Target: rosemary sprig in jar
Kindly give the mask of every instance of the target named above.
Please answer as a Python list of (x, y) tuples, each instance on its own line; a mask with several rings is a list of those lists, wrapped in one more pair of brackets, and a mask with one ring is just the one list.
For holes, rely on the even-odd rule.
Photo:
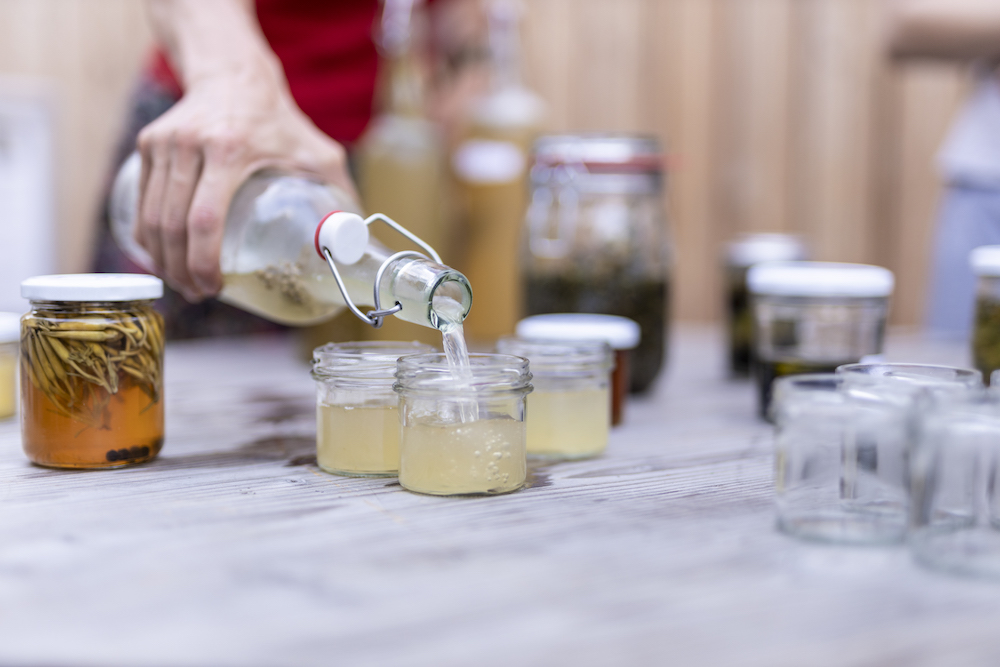
[(108, 404), (112, 396), (128, 386), (137, 386), (149, 397), (150, 402), (146, 409), (160, 401), (162, 382), (161, 362), (164, 342), (162, 317), (149, 306), (138, 306), (132, 309), (105, 315), (80, 315), (46, 311), (39, 311), (22, 319), (22, 371), (49, 400), (57, 412), (92, 428), (110, 429)]

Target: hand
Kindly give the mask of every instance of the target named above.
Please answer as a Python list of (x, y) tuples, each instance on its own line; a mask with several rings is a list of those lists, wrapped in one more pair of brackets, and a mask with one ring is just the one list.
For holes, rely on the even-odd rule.
[(188, 89), (180, 102), (139, 134), (138, 145), (143, 159), (137, 240), (150, 254), (161, 275), (191, 302), (216, 294), (223, 287), (219, 259), (227, 209), (238, 186), (255, 171), (268, 167), (305, 172), (354, 192), (346, 171), (344, 149), (314, 126), (295, 104), (283, 82), (267, 76), (224, 77), (205, 79)]

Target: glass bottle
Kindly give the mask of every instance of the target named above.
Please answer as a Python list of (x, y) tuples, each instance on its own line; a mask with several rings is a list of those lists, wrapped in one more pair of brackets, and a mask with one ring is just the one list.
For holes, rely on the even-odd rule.
[(21, 414), (22, 442), (26, 455), (34, 464), (62, 468), (113, 468), (148, 461), (156, 457), (162, 445), (164, 429), (162, 370), (164, 338), (162, 317), (152, 308), (152, 301), (162, 295), (162, 281), (152, 276), (132, 274), (80, 274), (43, 276), (28, 279), (21, 283), (21, 295), (31, 301), (31, 311), (22, 318), (21, 339)]
[(432, 347), (415, 342), (380, 341), (326, 344), (314, 350), (312, 373), (317, 389), (317, 462), (320, 468), (330, 473), (348, 476), (377, 477), (397, 475), (399, 466), (399, 438), (398, 397), (393, 390), (397, 359), (405, 355), (434, 352)]
[(20, 315), (15, 313), (0, 313), (0, 420), (8, 419), (16, 415), (17, 374), (20, 334)]
[(972, 349), (974, 365), (987, 377), (1000, 368), (1000, 246), (982, 246), (973, 250), (970, 256), (970, 265), (977, 278), (975, 317), (972, 339)]
[[(361, 319), (378, 328), (386, 315), (436, 329), (432, 303), (435, 296), (448, 296), (463, 304), (466, 315), (471, 307), (472, 291), (464, 275), (440, 263), (440, 258), (431, 247), (386, 216), (377, 214), (365, 219), (351, 212), (357, 206), (336, 187), (301, 176), (265, 170), (252, 175), (237, 191), (228, 209), (220, 259), (224, 283), (219, 299), (278, 323), (301, 326), (327, 320), (347, 306)], [(123, 166), (116, 179), (111, 204), (112, 230), (117, 242), (132, 259), (146, 268), (152, 268), (149, 256), (134, 239), (141, 160), (135, 153)], [(381, 220), (425, 251), (408, 250), (395, 253), (369, 236), (368, 224)], [(367, 314), (361, 312), (356, 304), (376, 306)]]
[(527, 398), (527, 449), (528, 455), (551, 460), (581, 459), (600, 455), (607, 447), (611, 420), (611, 370), (614, 365), (613, 351), (606, 342), (599, 340), (543, 340), (508, 337), (498, 340), (496, 348), (499, 353), (524, 357), (529, 360), (534, 390)]
[(748, 288), (753, 298), (756, 364), (760, 416), (768, 416), (773, 382), (776, 378), (803, 373), (833, 373), (839, 366), (860, 362), (863, 358), (881, 354), (891, 292), (894, 286), (894, 276), (888, 269), (869, 265), (825, 262), (770, 262), (752, 266), (747, 275)]
[(397, 363), (395, 390), (400, 395), (400, 458), (399, 483), (407, 490), (434, 495), (488, 495), (512, 492), (523, 486), (526, 480), (526, 448), (525, 397), (532, 389), (527, 360), (519, 357), (493, 354), (469, 354), (470, 368), (465, 380), (458, 382), (444, 353), (401, 357)]
[(759, 263), (771, 261), (798, 261), (808, 259), (805, 246), (801, 238), (791, 234), (767, 233), (742, 234), (727, 245), (726, 255), (727, 313), (729, 344), (729, 371), (732, 377), (749, 377), (753, 361), (753, 319), (746, 282), (746, 274), (750, 267)]
[(622, 135), (545, 136), (536, 142), (531, 177), (531, 199), (524, 225), (520, 266), (527, 314), (574, 312), (600, 313), (627, 317), (640, 324), (642, 339), (632, 356), (631, 391), (648, 391), (664, 363), (668, 316), (670, 259), (666, 217), (663, 205), (662, 153), (654, 138)]

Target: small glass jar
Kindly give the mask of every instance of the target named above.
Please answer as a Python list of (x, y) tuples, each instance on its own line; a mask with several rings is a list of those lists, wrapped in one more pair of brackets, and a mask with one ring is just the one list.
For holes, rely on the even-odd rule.
[(729, 372), (732, 377), (749, 377), (753, 361), (753, 319), (746, 282), (746, 274), (750, 267), (756, 264), (771, 261), (794, 261), (807, 259), (806, 248), (801, 238), (795, 235), (774, 233), (754, 233), (741, 235), (728, 244), (726, 255), (726, 295), (729, 344)]
[(163, 294), (163, 283), (156, 277), (134, 274), (80, 274), (41, 276), (23, 281), (20, 294), (31, 301), (31, 310), (21, 320), (21, 410), (22, 444), (28, 457), (34, 464), (60, 468), (113, 468), (149, 461), (157, 455), (162, 445), (164, 430), (162, 368), (164, 343), (163, 318), (153, 309), (152, 302)]
[(977, 279), (975, 318), (972, 340), (973, 365), (983, 373), (984, 377), (990, 377), (993, 371), (1000, 369), (1000, 246), (982, 246), (973, 250), (970, 256), (970, 266)]
[(636, 322), (620, 316), (568, 313), (556, 313), (525, 318), (517, 324), (515, 333), (519, 339), (542, 341), (568, 341), (581, 342), (602, 341), (608, 344), (614, 353), (611, 378), (611, 426), (617, 426), (623, 421), (625, 400), (629, 392), (631, 368), (633, 364), (632, 353), (640, 343), (641, 337), (640, 327)]
[(6, 420), (16, 415), (17, 370), (20, 335), (20, 315), (15, 313), (0, 313), (0, 420)]
[(497, 342), (497, 352), (529, 358), (534, 390), (527, 400), (527, 454), (531, 456), (553, 460), (589, 458), (604, 452), (608, 442), (611, 413), (610, 379), (614, 361), (612, 348), (605, 341), (562, 341), (538, 339), (504, 338)]
[(757, 363), (755, 371), (758, 385), (760, 414), (767, 417), (772, 383), (777, 377), (805, 373), (828, 373), (845, 364), (857, 363), (865, 357), (881, 353), (890, 297), (894, 284), (893, 274), (885, 268), (870, 265), (818, 262), (772, 262), (755, 265), (748, 271), (747, 282), (753, 301)]
[(526, 480), (526, 445), (525, 398), (532, 388), (527, 359), (508, 355), (471, 354), (467, 378), (460, 379), (453, 373), (444, 354), (403, 356), (397, 363), (395, 388), (400, 397), (400, 459), (399, 482), (406, 490), (433, 495), (488, 495), (506, 493), (522, 488)]
[(531, 177), (531, 196), (522, 237), (521, 267), (526, 315), (575, 312), (624, 316), (640, 324), (642, 339), (633, 355), (630, 391), (644, 392), (651, 388), (664, 363), (668, 326), (671, 262), (667, 220), (664, 205), (663, 153), (658, 142), (652, 137), (596, 134), (541, 137), (535, 144)]
[(323, 471), (346, 476), (371, 477), (395, 476), (399, 468), (399, 437), (398, 396), (393, 390), (397, 359), (405, 355), (433, 353), (433, 347), (415, 342), (371, 341), (328, 344), (314, 350), (312, 375), (316, 382), (317, 396), (317, 463)]

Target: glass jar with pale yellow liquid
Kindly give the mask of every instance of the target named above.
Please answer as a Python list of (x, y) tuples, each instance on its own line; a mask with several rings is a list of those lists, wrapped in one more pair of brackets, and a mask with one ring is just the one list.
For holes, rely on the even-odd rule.
[(399, 438), (398, 397), (393, 390), (397, 359), (405, 355), (434, 352), (432, 347), (415, 342), (367, 341), (323, 345), (314, 351), (312, 374), (317, 386), (317, 463), (324, 471), (344, 476), (379, 477), (396, 475), (399, 467)]
[(532, 389), (527, 359), (510, 355), (470, 354), (467, 368), (454, 368), (443, 353), (401, 357), (398, 361), (394, 388), (400, 397), (400, 459), (399, 482), (406, 490), (433, 495), (491, 495), (514, 491), (524, 486), (527, 471), (526, 450), (525, 398)]
[(15, 313), (0, 313), (0, 420), (8, 419), (14, 416), (16, 412), (17, 370), (20, 335), (20, 315)]
[(611, 418), (610, 374), (614, 364), (614, 355), (610, 345), (600, 340), (588, 341), (531, 340), (510, 337), (498, 340), (497, 352), (529, 358), (534, 390), (527, 400), (527, 451), (529, 456), (553, 460), (586, 458), (598, 455), (604, 451), (608, 442)]

